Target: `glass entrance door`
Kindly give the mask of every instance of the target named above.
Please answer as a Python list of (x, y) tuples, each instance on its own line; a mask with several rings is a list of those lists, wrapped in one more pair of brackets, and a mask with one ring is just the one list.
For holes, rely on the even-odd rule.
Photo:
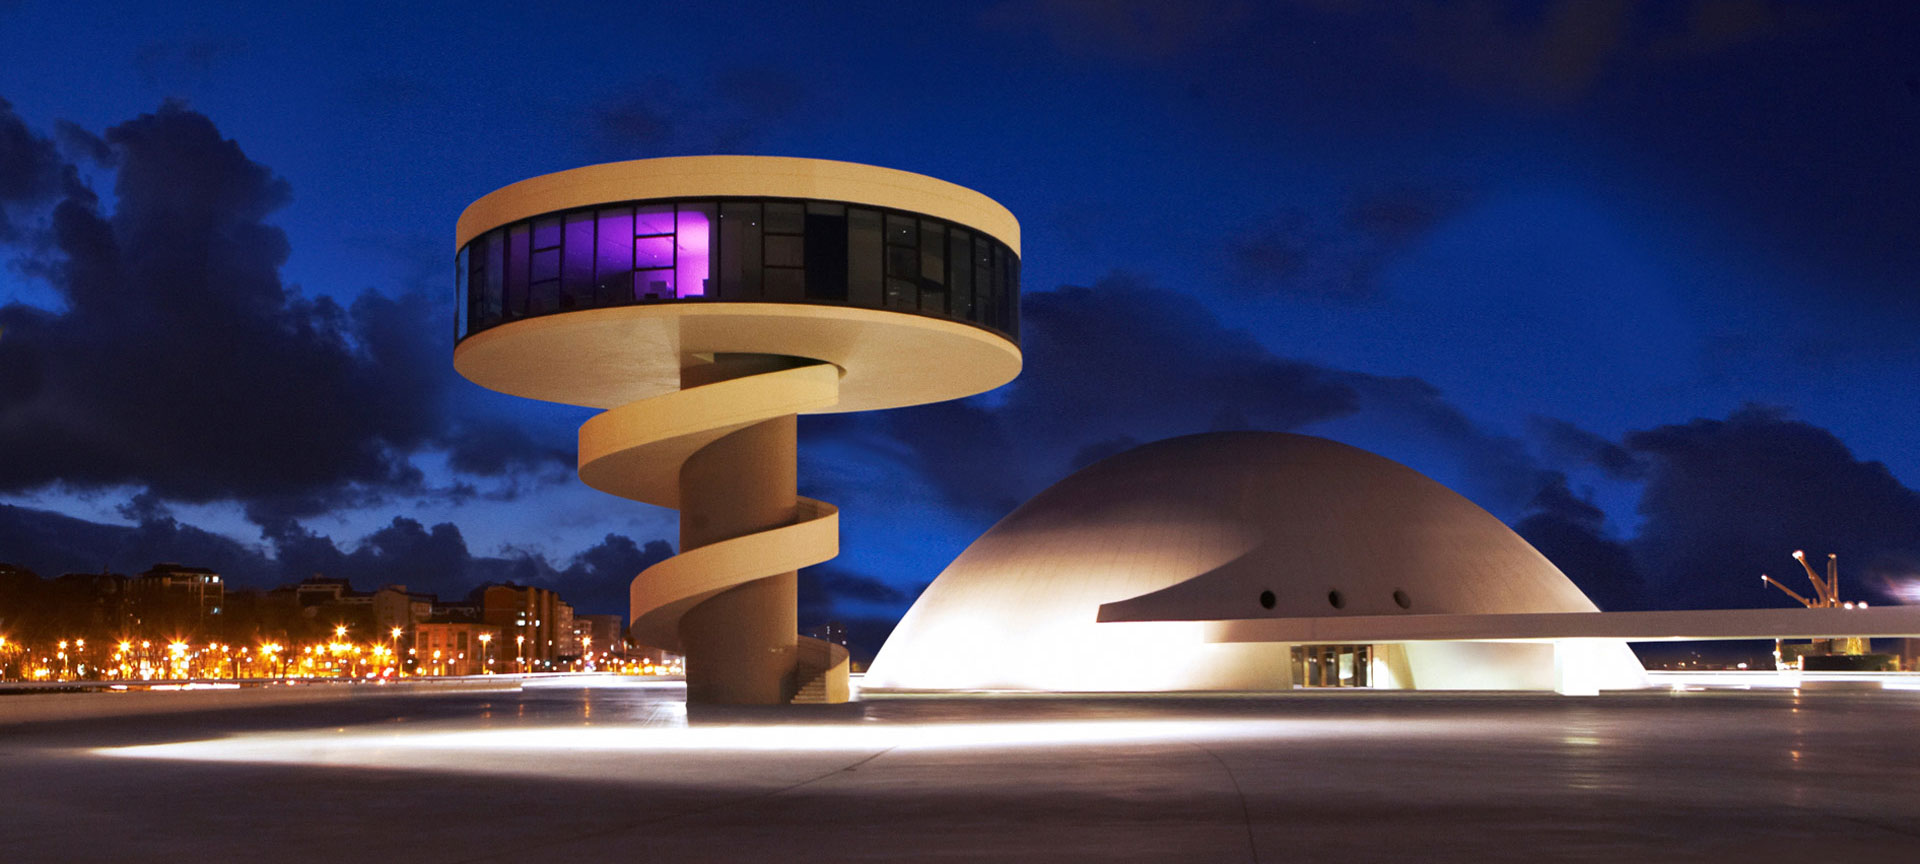
[(1370, 687), (1372, 645), (1298, 645), (1291, 649), (1293, 680), (1296, 687)]

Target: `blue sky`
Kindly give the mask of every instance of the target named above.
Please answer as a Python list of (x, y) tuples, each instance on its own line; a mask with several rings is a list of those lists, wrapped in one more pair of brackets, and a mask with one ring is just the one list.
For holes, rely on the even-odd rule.
[[(616, 574), (675, 536), (673, 514), (585, 490), (566, 468), (583, 410), (527, 404), (462, 382), (450, 370), (451, 226), (466, 203), (510, 181), (591, 162), (715, 151), (835, 158), (919, 171), (977, 189), (1008, 205), (1024, 226), (1028, 370), (1021, 382), (963, 405), (803, 424), (803, 487), (844, 507), (845, 554), (819, 574), (811, 612), (883, 623), (1007, 509), (1102, 451), (1171, 435), (1242, 426), (1313, 432), (1372, 449), (1432, 474), (1515, 525), (1587, 588), (1615, 604), (1761, 604), (1749, 573), (1799, 546), (1840, 552), (1867, 591), (1894, 597), (1920, 557), (1920, 447), (1915, 447), (1920, 189), (1920, 25), (1903, 4), (1645, 3), (1109, 3), (1027, 0), (982, 4), (499, 4), (285, 7), (214, 3), (71, 5), (0, 2), (0, 92), (15, 142), (1, 190), (0, 434), (15, 465), (0, 474), (0, 553), (49, 571), (145, 567), (144, 554), (208, 555), (264, 584), (314, 565), (443, 589), (516, 573), (602, 599), (624, 595)], [(205, 321), (246, 322), (245, 303), (276, 302), (271, 321), (312, 321), (316, 299), (365, 314), (311, 356), (345, 364), (333, 394), (368, 406), (328, 447), (304, 441), (284, 404), (311, 398), (296, 380), (252, 400), (211, 400), (219, 381), (168, 358), (211, 352), (213, 366), (306, 369), (312, 360), (255, 356), (215, 335), (122, 330), (74, 305), (77, 241), (58, 230), (67, 167), (124, 249), (135, 247), (143, 199), (200, 196), (284, 237), (284, 257), (234, 263), (261, 291), (250, 300), (219, 285), (166, 287), (214, 305)], [(223, 412), (190, 421), (258, 431), (312, 457), (297, 479), (250, 476), (244, 461), (184, 445), (103, 459), (57, 433), (81, 408), (15, 381), (68, 382), (80, 404), (127, 384), (87, 339), (151, 340), (144, 392)], [(410, 558), (428, 545), (393, 520), (455, 525), (467, 557)], [(247, 174), (249, 163), (274, 179), (237, 204), (208, 187)], [(930, 449), (923, 442), (961, 419), (978, 439)], [(1121, 359), (1100, 346), (1138, 336), (1164, 347)], [(388, 331), (417, 333), (411, 350), (368, 348)], [(145, 163), (160, 179), (143, 185), (124, 176)], [(520, 458), (462, 461), (475, 447)], [(214, 166), (217, 139), (238, 148)]]

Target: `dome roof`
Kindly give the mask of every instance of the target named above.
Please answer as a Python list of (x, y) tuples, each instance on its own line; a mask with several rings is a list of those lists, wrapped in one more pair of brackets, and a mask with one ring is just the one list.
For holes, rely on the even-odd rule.
[[(1149, 444), (1082, 469), (1036, 496), (982, 535), (932, 583), (902, 620), (870, 668), (866, 687), (921, 689), (1158, 690), (1245, 686), (1247, 661), (1230, 657), (1239, 646), (1207, 643), (1201, 621), (1234, 618), (1458, 613), (1591, 612), (1597, 609), (1556, 567), (1495, 517), (1437, 482), (1399, 463), (1344, 444), (1309, 436), (1268, 432), (1229, 432), (1188, 436)], [(1154, 620), (1098, 623), (1101, 605), (1120, 616)]]

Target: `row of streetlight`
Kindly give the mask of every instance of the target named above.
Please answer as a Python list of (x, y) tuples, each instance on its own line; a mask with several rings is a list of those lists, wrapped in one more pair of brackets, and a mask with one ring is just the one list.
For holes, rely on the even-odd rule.
[[(343, 624), (333, 628), (333, 641), (290, 649), (278, 642), (265, 642), (253, 647), (211, 642), (201, 649), (182, 639), (162, 641), (124, 639), (113, 644), (113, 653), (98, 664), (87, 663), (87, 639), (60, 640), (50, 654), (37, 655), (29, 647), (0, 635), (0, 670), (7, 668), (10, 655), (24, 656), (20, 677), (31, 680), (160, 680), (199, 677), (214, 678), (270, 677), (287, 678), (349, 677), (356, 678), (403, 677), (409, 674), (398, 648), (405, 629), (397, 626), (388, 630), (389, 644), (356, 645), (346, 640), (349, 628)], [(633, 674), (659, 674), (676, 672), (680, 666), (617, 658), (606, 651), (596, 659), (590, 637), (582, 637), (583, 652), (579, 662), (581, 671), (607, 670)], [(444, 674), (450, 659), (438, 650), (433, 651), (430, 664), (409, 649), (414, 676)], [(482, 674), (493, 674), (492, 633), (480, 633)], [(516, 635), (515, 672), (531, 672), (525, 650), (526, 636)]]

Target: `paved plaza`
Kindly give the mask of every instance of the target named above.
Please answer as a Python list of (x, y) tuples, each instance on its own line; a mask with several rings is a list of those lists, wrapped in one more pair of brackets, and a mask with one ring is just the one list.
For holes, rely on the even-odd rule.
[(241, 708), (0, 724), (0, 803), (8, 862), (74, 861), (464, 862), (587, 861), (1736, 861), (1920, 861), (1920, 691), (1651, 691), (1576, 698), (1549, 695), (1334, 692), (1235, 697), (893, 697), (833, 706), (687, 712), (678, 684), (613, 680), (536, 682), (521, 690), (356, 696)]

